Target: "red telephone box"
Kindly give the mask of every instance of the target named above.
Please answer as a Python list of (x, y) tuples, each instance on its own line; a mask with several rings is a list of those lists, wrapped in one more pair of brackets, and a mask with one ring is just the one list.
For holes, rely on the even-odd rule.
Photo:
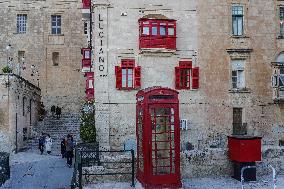
[(182, 186), (180, 174), (180, 142), (179, 119), (179, 107), (178, 92), (172, 89), (159, 87), (153, 87), (138, 91), (136, 97), (137, 102), (136, 109), (136, 125), (137, 147), (137, 178), (145, 188), (159, 188), (164, 187), (169, 188), (177, 188)]

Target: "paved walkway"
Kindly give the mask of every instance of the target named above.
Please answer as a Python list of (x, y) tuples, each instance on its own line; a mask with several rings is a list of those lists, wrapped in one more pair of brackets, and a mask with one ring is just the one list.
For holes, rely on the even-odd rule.
[(62, 159), (60, 156), (42, 155), (26, 152), (22, 152), (17, 154), (13, 154), (10, 158), (11, 158), (11, 177), (0, 189), (70, 189), (71, 180), (73, 172), (73, 169), (67, 167), (65, 159)]

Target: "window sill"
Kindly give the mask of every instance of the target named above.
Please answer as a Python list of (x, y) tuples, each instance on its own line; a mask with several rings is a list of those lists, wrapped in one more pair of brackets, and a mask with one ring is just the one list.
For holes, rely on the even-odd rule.
[(138, 88), (131, 88), (125, 89), (127, 88), (122, 88), (117, 90), (128, 92), (139, 90)]
[(242, 38), (250, 38), (248, 36), (240, 35), (241, 36), (235, 35), (231, 35), (231, 38), (237, 38), (235, 39)]
[(229, 93), (251, 93), (251, 90), (247, 88), (237, 88), (235, 89), (231, 89), (230, 88)]
[(27, 34), (27, 32), (23, 33), (19, 33), (17, 32), (12, 34), (18, 35)]
[(143, 54), (152, 54), (156, 53), (161, 54), (170, 54), (170, 55), (175, 53), (177, 50), (175, 49), (157, 48), (141, 48), (140, 50), (142, 55)]
[(51, 36), (64, 36), (64, 34), (48, 34)]

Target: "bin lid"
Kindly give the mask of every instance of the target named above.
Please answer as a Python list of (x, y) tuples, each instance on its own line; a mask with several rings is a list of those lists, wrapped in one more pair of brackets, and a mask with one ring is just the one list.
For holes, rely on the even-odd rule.
[(258, 139), (262, 139), (262, 137), (258, 136), (243, 135), (231, 135), (233, 136), (228, 136), (228, 138), (233, 138), (238, 139), (249, 140)]

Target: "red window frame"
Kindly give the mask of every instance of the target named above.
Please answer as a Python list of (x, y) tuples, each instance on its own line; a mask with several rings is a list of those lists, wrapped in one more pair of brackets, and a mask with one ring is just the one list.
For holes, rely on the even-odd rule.
[[(91, 49), (89, 48), (82, 48), (81, 51), (82, 57), (83, 55), (82, 60), (82, 68), (85, 68), (83, 67), (87, 68), (91, 67)], [(89, 54), (89, 55), (87, 58), (86, 55), (87, 51)]]
[[(128, 90), (137, 89), (141, 87), (141, 68), (140, 66), (136, 66), (135, 68), (135, 60), (133, 59), (122, 59), (121, 62), (121, 66), (115, 66), (116, 84), (116, 88), (120, 90)], [(131, 85), (128, 85), (130, 80), (131, 82), (132, 80)], [(129, 74), (130, 70), (132, 70), (131, 72), (133, 73)], [(124, 77), (125, 79), (125, 85), (123, 85), (124, 83)], [(131, 81), (129, 77), (129, 76), (131, 76)]]
[(180, 61), (178, 67), (175, 67), (175, 84), (176, 89), (187, 89), (185, 90), (194, 89), (198, 89), (199, 87), (199, 67), (192, 68), (192, 61)]
[[(161, 48), (172, 49), (176, 49), (176, 20), (168, 19), (169, 20), (163, 19), (148, 19), (142, 18), (144, 19), (139, 19), (139, 47), (140, 49), (145, 48)], [(148, 34), (143, 34), (143, 31), (144, 27), (148, 27)], [(169, 29), (173, 29), (173, 35), (169, 35)], [(164, 26), (165, 30), (165, 32), (162, 36), (161, 30)], [(156, 32), (154, 33), (152, 28), (156, 28)]]

